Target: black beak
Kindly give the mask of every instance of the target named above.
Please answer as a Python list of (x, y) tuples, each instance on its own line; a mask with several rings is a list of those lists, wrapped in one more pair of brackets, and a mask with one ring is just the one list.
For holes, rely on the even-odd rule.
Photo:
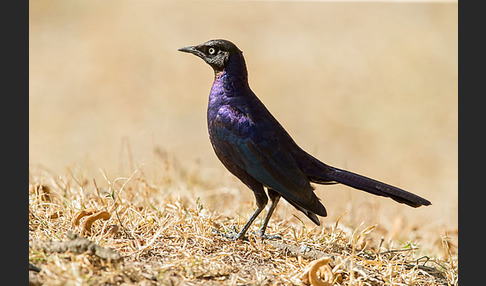
[(197, 50), (196, 50), (195, 46), (186, 46), (188, 47), (183, 47), (177, 50), (179, 51), (189, 53), (194, 53), (192, 54), (196, 53)]
[(193, 54), (199, 57), (204, 59), (205, 55), (203, 52), (198, 49), (198, 46), (186, 46), (188, 47), (184, 47), (177, 50), (179, 51)]

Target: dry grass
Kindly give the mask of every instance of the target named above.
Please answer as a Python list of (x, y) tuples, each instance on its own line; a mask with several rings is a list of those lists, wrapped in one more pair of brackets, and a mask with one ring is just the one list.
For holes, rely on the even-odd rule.
[[(246, 219), (245, 215), (234, 217), (235, 204), (242, 205), (246, 212), (252, 212), (253, 202), (240, 202), (231, 199), (232, 193), (221, 191), (221, 209), (229, 209), (229, 215), (204, 207), (206, 200), (196, 196), (194, 190), (215, 188), (212, 182), (201, 181), (195, 173), (179, 170), (167, 159), (163, 170), (158, 170), (164, 175), (157, 180), (149, 180), (143, 168), (136, 169), (125, 177), (110, 178), (103, 172), (104, 182), (86, 178), (82, 171), (69, 169), (63, 174), (55, 174), (38, 167), (30, 167), (29, 209), (29, 262), (40, 268), (40, 272), (30, 271), (30, 282), (34, 284), (57, 285), (302, 285), (301, 275), (312, 261), (322, 256), (331, 255), (335, 285), (457, 285), (458, 274), (457, 235), (435, 237), (434, 247), (423, 253), (419, 246), (428, 243), (419, 239), (427, 236), (427, 229), (415, 229), (417, 240), (404, 243), (386, 239), (387, 231), (375, 226), (360, 225), (352, 228), (342, 224), (339, 220), (319, 227), (315, 227), (294, 217), (280, 217), (278, 208), (266, 233), (278, 234), (284, 239), (271, 241), (259, 239), (250, 235), (247, 241), (229, 241), (214, 233), (214, 229), (224, 232), (231, 231), (231, 226), (241, 227)], [(71, 224), (78, 212), (87, 209), (106, 211), (112, 216), (107, 220), (95, 220), (87, 238), (97, 245), (117, 251), (123, 258), (117, 261), (105, 261), (97, 256), (86, 253), (77, 254), (72, 251), (53, 253), (41, 249), (36, 246), (49, 241), (69, 241), (67, 235), (70, 231), (81, 234), (84, 217), (77, 226)], [(258, 219), (249, 232), (258, 228)]]
[[(458, 3), (352, 3), (309, 1), (76, 1), (48, 0), (29, 2), (29, 160), (30, 164), (29, 217), (29, 262), (43, 270), (31, 273), (34, 280), (48, 285), (151, 284), (172, 285), (259, 285), (298, 284), (302, 272), (322, 253), (331, 254), (338, 285), (416, 285), (457, 284), (458, 160), (457, 149)], [(230, 39), (243, 49), (247, 60), (251, 87), (302, 148), (331, 165), (351, 170), (409, 190), (431, 200), (433, 205), (426, 208), (412, 209), (338, 185), (315, 188), (330, 214), (318, 228), (285, 202), (280, 203), (270, 222), (268, 234), (281, 234), (283, 241), (261, 241), (253, 237), (247, 241), (229, 242), (212, 233), (212, 228), (228, 232), (232, 225), (239, 229), (255, 209), (252, 193), (228, 173), (214, 155), (207, 137), (205, 108), (212, 77), (211, 69), (201, 61), (178, 52), (178, 48), (217, 37)], [(68, 231), (80, 232), (89, 225), (85, 216), (72, 228), (71, 223), (78, 212), (89, 209), (109, 212), (110, 219), (93, 221), (88, 239), (100, 247), (111, 247), (124, 257), (122, 261), (107, 262), (95, 255), (45, 252), (33, 246), (50, 241), (69, 241)], [(312, 251), (299, 255), (306, 245)], [(249, 231), (258, 229), (258, 219)], [(435, 275), (429, 267), (441, 272)]]

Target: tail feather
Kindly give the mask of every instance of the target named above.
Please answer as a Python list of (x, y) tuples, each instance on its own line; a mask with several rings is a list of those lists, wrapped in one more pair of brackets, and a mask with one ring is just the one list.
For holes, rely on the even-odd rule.
[(361, 190), (380, 196), (388, 197), (400, 203), (406, 204), (412, 207), (431, 205), (431, 202), (419, 196), (404, 190), (382, 182), (351, 172), (332, 167), (330, 167), (328, 173), (326, 173), (326, 178), (330, 179), (339, 183)]
[(339, 183), (380, 196), (388, 197), (400, 203), (406, 204), (412, 207), (415, 207), (431, 205), (431, 202), (419, 196), (404, 190), (382, 182), (345, 170), (339, 169), (325, 164), (307, 153), (303, 152), (299, 158), (301, 163), (301, 167), (303, 171), (308, 177), (310, 181), (320, 184), (326, 184)]
[[(284, 197), (284, 199), (307, 216), (309, 219), (317, 225), (319, 226), (320, 224), (320, 222), (316, 214), (298, 205), (290, 200), (289, 200)], [(319, 215), (325, 217), (328, 215), (324, 206), (322, 206), (322, 210), (320, 214), (319, 212)]]

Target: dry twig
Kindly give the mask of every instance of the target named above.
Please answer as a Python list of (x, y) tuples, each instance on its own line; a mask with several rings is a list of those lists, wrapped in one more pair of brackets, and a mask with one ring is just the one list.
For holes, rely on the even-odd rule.
[(65, 241), (50, 241), (35, 243), (29, 246), (30, 248), (34, 249), (41, 250), (47, 253), (63, 253), (69, 251), (76, 254), (81, 254), (86, 252), (91, 255), (94, 255), (104, 260), (109, 261), (117, 261), (123, 258), (121, 256), (115, 249), (100, 246), (87, 239), (80, 236), (74, 233), (68, 232), (67, 236), (69, 240)]

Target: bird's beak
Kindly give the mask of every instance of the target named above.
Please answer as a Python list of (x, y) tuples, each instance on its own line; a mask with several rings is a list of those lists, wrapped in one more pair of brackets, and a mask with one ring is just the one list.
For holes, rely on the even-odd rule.
[(197, 49), (197, 46), (186, 46), (188, 47), (183, 47), (177, 50), (179, 51), (189, 53), (191, 53), (202, 58), (204, 55), (204, 53)]
[(190, 53), (194, 53), (196, 51), (195, 46), (186, 46), (188, 47), (183, 47), (179, 49), (178, 50), (178, 51)]

